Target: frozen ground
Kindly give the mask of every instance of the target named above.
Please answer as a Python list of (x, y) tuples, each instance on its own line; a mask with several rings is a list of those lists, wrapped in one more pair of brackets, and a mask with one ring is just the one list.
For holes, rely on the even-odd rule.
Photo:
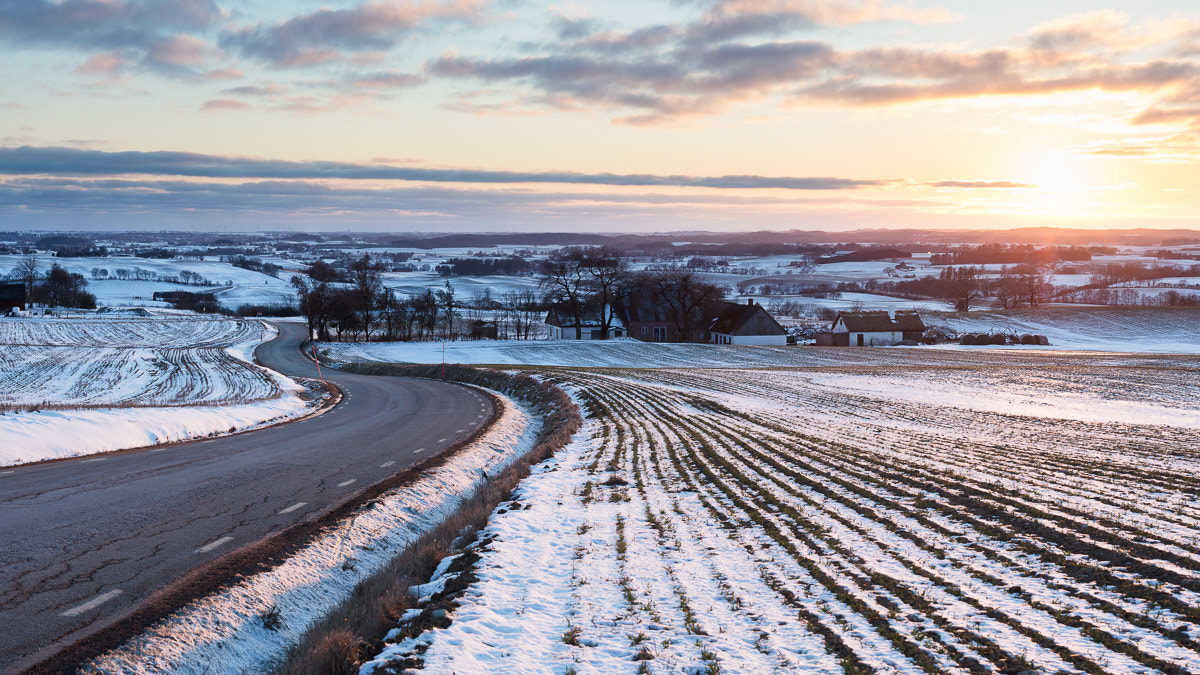
[(164, 313), (146, 317), (83, 313), (57, 318), (0, 318), (0, 466), (171, 442), (241, 430), (306, 413), (310, 405), (298, 395), (304, 388), (291, 380), (251, 362), (254, 347), (273, 336), (273, 329), (260, 322)]
[(1129, 673), (1200, 672), (1200, 450), (1193, 356), (1116, 357), (1047, 352), (961, 352), (873, 350), (877, 354), (907, 354), (893, 365), (761, 370), (555, 370), (545, 372), (571, 390), (589, 415), (575, 441), (520, 484), (518, 503), (493, 513), (475, 582), (453, 613), (451, 626), (407, 639), (400, 630), (362, 673), (392, 672), (404, 658), (423, 660), (426, 673), (581, 673)]

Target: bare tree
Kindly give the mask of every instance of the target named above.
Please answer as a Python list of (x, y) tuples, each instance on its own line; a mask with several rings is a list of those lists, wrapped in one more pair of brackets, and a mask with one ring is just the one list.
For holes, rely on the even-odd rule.
[(566, 314), (572, 317), (576, 330), (581, 330), (587, 297), (590, 277), (581, 263), (580, 249), (568, 248), (555, 253), (539, 264), (538, 271), (539, 279), (547, 303), (560, 304)]
[(449, 281), (446, 281), (444, 289), (437, 291), (436, 295), (438, 304), (441, 308), (442, 319), (444, 324), (444, 336), (448, 339), (454, 339), (454, 327), (458, 305), (456, 301), (455, 290)]
[(942, 283), (942, 296), (953, 302), (957, 312), (966, 312), (970, 310), (970, 306), (980, 298), (982, 286), (979, 276), (979, 270), (969, 266), (961, 267), (947, 267), (939, 274), (939, 279)]
[(18, 262), (16, 269), (20, 279), (25, 280), (27, 296), (32, 297), (34, 293), (34, 287), (37, 277), (39, 266), (38, 255), (34, 252), (30, 252), (23, 256)]
[(375, 311), (379, 294), (382, 287), (382, 275), (383, 265), (371, 259), (369, 254), (364, 254), (361, 259), (357, 260), (351, 264), (350, 269), (355, 299), (356, 308), (360, 316), (360, 322), (364, 335), (364, 341), (369, 341), (371, 327), (375, 319)]
[(330, 300), (331, 290), (328, 283), (299, 275), (295, 275), (291, 279), (290, 283), (296, 290), (299, 301), (300, 313), (306, 317), (310, 333), (315, 333), (318, 339), (325, 340), (329, 339), (328, 327), (330, 319)]
[(651, 288), (655, 296), (664, 306), (678, 333), (678, 341), (685, 342), (693, 340), (700, 322), (714, 310), (717, 304), (724, 300), (725, 290), (719, 286), (706, 282), (694, 272), (687, 270), (671, 270), (645, 275), (639, 280), (641, 286)]
[(586, 274), (587, 282), (585, 286), (599, 306), (601, 339), (608, 339), (614, 316), (611, 305), (619, 294), (620, 288), (628, 279), (628, 265), (621, 251), (607, 246), (579, 250), (577, 254), (582, 271)]

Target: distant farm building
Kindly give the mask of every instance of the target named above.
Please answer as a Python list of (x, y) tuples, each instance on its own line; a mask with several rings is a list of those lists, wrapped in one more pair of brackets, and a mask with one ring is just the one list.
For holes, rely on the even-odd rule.
[(833, 346), (891, 346), (905, 340), (919, 340), (925, 328), (921, 318), (914, 312), (897, 312), (895, 319), (886, 311), (869, 311), (865, 312), (840, 312), (830, 330), (818, 340), (818, 344), (825, 344)]
[[(603, 331), (601, 309), (584, 309), (581, 315), (577, 318), (564, 303), (552, 305), (545, 320), (551, 340), (601, 340)], [(612, 307), (606, 307), (602, 310), (610, 313), (608, 338), (622, 337), (626, 335), (624, 323), (613, 313)]]
[(709, 342), (714, 344), (735, 345), (773, 345), (782, 346), (787, 344), (787, 331), (763, 307), (748, 299), (746, 304), (727, 302), (709, 325)]
[(0, 312), (23, 311), (26, 309), (26, 288), (24, 284), (16, 283), (18, 284), (0, 284)]
[(490, 339), (494, 340), (498, 338), (498, 328), (496, 322), (492, 321), (477, 320), (470, 323), (470, 332), (471, 338), (476, 340), (485, 339)]

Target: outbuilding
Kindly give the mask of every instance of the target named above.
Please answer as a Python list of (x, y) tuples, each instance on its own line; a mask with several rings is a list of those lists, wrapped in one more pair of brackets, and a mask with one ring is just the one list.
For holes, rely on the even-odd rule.
[[(551, 340), (603, 340), (602, 316), (599, 310), (585, 309), (578, 318), (572, 313), (566, 305), (560, 303), (552, 306), (548, 312), (545, 321)], [(619, 338), (626, 336), (624, 323), (613, 313), (611, 306), (605, 306), (602, 311), (609, 313), (609, 338)]]
[(714, 344), (735, 345), (766, 345), (783, 346), (787, 344), (787, 331), (760, 305), (749, 299), (746, 304), (727, 302), (708, 327), (709, 341)]
[(24, 311), (26, 308), (26, 285), (19, 283), (14, 284), (0, 284), (0, 313), (4, 313), (12, 311)]

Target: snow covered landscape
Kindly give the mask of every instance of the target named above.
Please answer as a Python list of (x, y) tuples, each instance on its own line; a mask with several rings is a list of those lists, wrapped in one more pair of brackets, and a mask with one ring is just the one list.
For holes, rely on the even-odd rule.
[(48, 317), (0, 318), (0, 466), (166, 443), (227, 433), (300, 416), (310, 411), (315, 402), (301, 384), (252, 363), (253, 348), (274, 336), (274, 329), (261, 322), (156, 310), (127, 313), (115, 312), (100, 314), (85, 312)]
[(481, 534), (474, 582), (458, 600), (447, 627), (409, 632), (403, 620), (362, 673), (390, 673), (417, 664), (437, 673), (860, 673), (1179, 673), (1200, 671), (1200, 455), (1194, 357), (1017, 352), (876, 350), (840, 366), (753, 369), (545, 370), (540, 374), (572, 392), (588, 419), (571, 445), (538, 467)]

